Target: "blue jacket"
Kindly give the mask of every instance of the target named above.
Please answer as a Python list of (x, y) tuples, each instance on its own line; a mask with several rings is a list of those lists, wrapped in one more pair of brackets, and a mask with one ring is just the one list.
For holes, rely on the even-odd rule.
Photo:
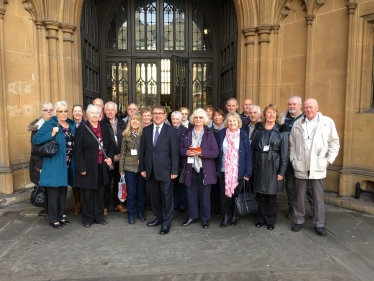
[[(248, 134), (242, 129), (240, 129), (239, 155), (238, 178), (239, 180), (245, 177), (249, 178), (252, 174), (253, 167), (252, 162), (252, 152), (249, 140)], [(217, 173), (220, 178), (221, 174), (222, 165), (223, 151), (223, 142), (226, 137), (226, 129), (222, 129), (222, 130), (218, 132), (218, 136), (217, 141), (220, 152), (217, 161)]]
[[(72, 159), (69, 170), (69, 174), (68, 171), (66, 161), (66, 143), (65, 138), (56, 116), (55, 116), (50, 120), (45, 122), (32, 139), (32, 143), (38, 145), (54, 139), (59, 145), (58, 152), (51, 157), (44, 157), (43, 160), (42, 172), (41, 172), (39, 184), (45, 187), (51, 187), (72, 186), (73, 182), (74, 173), (75, 165), (74, 156)], [(67, 118), (67, 122), (74, 137), (75, 134), (75, 122)], [(53, 127), (59, 127), (59, 131), (52, 139), (52, 135), (51, 135)]]

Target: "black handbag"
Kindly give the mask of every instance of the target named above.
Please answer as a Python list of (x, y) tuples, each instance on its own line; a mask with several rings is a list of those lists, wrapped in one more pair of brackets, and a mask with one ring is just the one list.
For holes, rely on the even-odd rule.
[(238, 196), (235, 199), (236, 211), (238, 216), (242, 216), (253, 213), (257, 213), (258, 207), (257, 202), (255, 197), (252, 193), (249, 186), (250, 185), (248, 181), (243, 180), (240, 189)]
[(52, 157), (58, 150), (58, 144), (56, 141), (52, 140), (40, 145), (33, 145), (32, 148), (32, 153), (30, 154), (44, 157)]
[(31, 191), (30, 202), (31, 204), (37, 207), (47, 208), (48, 204), (48, 199), (46, 189), (39, 185), (35, 186), (34, 187), (34, 188), (32, 192)]
[(181, 169), (179, 176), (179, 183), (182, 183), (182, 185), (185, 181), (185, 174), (186, 172), (184, 167), (183, 169)]

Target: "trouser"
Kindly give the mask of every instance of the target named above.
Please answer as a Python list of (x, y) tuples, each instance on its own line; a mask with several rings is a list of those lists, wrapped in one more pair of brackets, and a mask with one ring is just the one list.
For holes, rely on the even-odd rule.
[(64, 213), (67, 194), (67, 186), (63, 186), (59, 187), (47, 187), (48, 205), (48, 218), (50, 223), (54, 223), (58, 222), (63, 219), (63, 215)]
[(152, 210), (158, 221), (162, 221), (162, 227), (170, 227), (174, 212), (173, 191), (173, 182), (171, 179), (160, 181), (158, 181), (155, 177), (153, 170), (152, 170), (151, 174), (148, 179), (148, 184), (150, 196), (151, 200)]
[(100, 222), (104, 221), (104, 189), (103, 170), (103, 164), (98, 164), (98, 184), (97, 189), (90, 189), (82, 188), (82, 205), (81, 218), (83, 224), (91, 224), (95, 222), (101, 223)]
[(232, 215), (235, 216), (236, 214), (235, 198), (237, 197), (240, 191), (240, 187), (242, 183), (243, 179), (239, 180), (238, 184), (235, 189), (233, 194), (231, 198), (225, 195), (225, 173), (221, 171), (221, 177), (219, 178), (219, 182), (221, 199), (220, 203), (221, 207), (221, 210), (224, 215), (228, 216), (231, 208), (232, 212)]
[(313, 224), (317, 227), (324, 227), (325, 217), (324, 194), (324, 179), (300, 179), (296, 178), (296, 205), (294, 209), (294, 222), (297, 224), (303, 224), (305, 221), (305, 204), (306, 190), (310, 184), (313, 194), (314, 204), (315, 202), (313, 213)]
[(113, 206), (116, 207), (121, 203), (118, 197), (118, 183), (120, 180), (119, 168), (119, 164), (115, 162), (115, 169), (111, 171), (109, 171), (109, 182), (106, 186), (105, 184), (104, 201), (104, 207), (109, 210), (111, 199), (111, 187), (113, 184), (113, 190), (112, 196)]
[(258, 211), (256, 214), (256, 221), (263, 224), (265, 223), (268, 225), (274, 225), (276, 224), (277, 216), (276, 201), (277, 195), (275, 194), (268, 194), (258, 193), (257, 191), (256, 196), (258, 204)]
[(212, 194), (213, 200), (215, 207), (220, 207), (221, 203), (220, 187), (219, 183), (215, 183), (217, 184), (213, 184), (211, 188), (211, 192)]
[(194, 219), (199, 217), (199, 206), (200, 208), (200, 216), (203, 221), (209, 220), (211, 218), (210, 211), (210, 199), (211, 185), (204, 185), (203, 181), (204, 179), (204, 174), (202, 168), (198, 174), (193, 168), (191, 178), (191, 186), (187, 187), (187, 194), (188, 206), (189, 218)]
[(181, 210), (186, 210), (187, 208), (187, 198), (186, 187), (184, 183), (180, 183), (179, 180), (179, 176), (173, 180), (174, 190), (174, 208), (178, 208)]
[(127, 208), (128, 208), (127, 212), (129, 216), (135, 214), (135, 207), (136, 197), (137, 199), (137, 206), (138, 204), (137, 210), (138, 214), (144, 214), (145, 199), (146, 195), (145, 185), (145, 181), (144, 177), (142, 177), (140, 172), (136, 173), (129, 171), (125, 170), (125, 174), (127, 193)]

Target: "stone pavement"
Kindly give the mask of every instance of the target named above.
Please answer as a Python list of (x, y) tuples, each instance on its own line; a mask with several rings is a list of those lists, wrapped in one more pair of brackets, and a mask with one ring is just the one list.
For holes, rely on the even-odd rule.
[[(219, 224), (222, 217), (214, 216), (210, 221), (210, 229), (203, 230), (200, 222), (186, 227), (180, 226), (188, 215), (176, 213), (173, 222), (170, 234), (165, 236), (159, 235), (159, 227), (151, 228), (146, 226), (146, 222), (136, 221), (135, 225), (129, 225), (125, 214), (111, 213), (107, 216), (108, 226), (94, 225), (85, 229), (80, 222), (80, 216), (72, 213), (74, 203), (69, 195), (66, 213), (67, 219), (73, 223), (60, 229), (54, 229), (49, 225), (46, 217), (38, 215), (40, 208), (33, 207), (27, 202), (20, 202), (0, 209), (0, 280), (132, 280), (136, 281), (145, 280), (374, 280), (374, 216), (326, 204), (327, 237), (319, 237), (313, 227), (309, 210), (306, 223), (299, 233), (290, 232), (292, 222), (283, 216), (287, 209), (285, 195), (278, 197), (278, 221), (274, 231), (268, 231), (265, 226), (259, 229), (255, 228), (253, 216), (240, 218), (238, 225), (220, 229)], [(146, 212), (148, 222), (154, 218), (152, 212)]]

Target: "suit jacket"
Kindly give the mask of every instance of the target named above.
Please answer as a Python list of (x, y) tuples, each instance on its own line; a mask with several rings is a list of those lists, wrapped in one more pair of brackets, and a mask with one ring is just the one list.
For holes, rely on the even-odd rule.
[[(74, 182), (75, 186), (87, 189), (98, 189), (98, 162), (99, 146), (97, 141), (88, 130), (85, 126), (81, 125), (77, 129), (75, 137), (74, 150), (73, 150), (76, 161), (76, 166)], [(112, 136), (111, 138), (112, 131), (108, 124), (105, 120), (100, 121), (100, 122), (103, 139), (103, 148), (109, 158), (113, 159), (113, 149)], [(104, 185), (109, 183), (109, 171), (105, 162), (104, 161), (104, 154), (103, 156), (103, 173)], [(79, 173), (86, 171), (86, 175), (82, 175)]]
[(139, 154), (139, 172), (146, 171), (146, 178), (148, 179), (153, 169), (156, 180), (161, 181), (170, 179), (170, 175), (173, 174), (177, 175), (178, 173), (179, 147), (177, 130), (171, 126), (165, 124), (163, 125), (155, 147), (153, 145), (153, 136), (154, 124), (153, 124), (144, 128), (143, 131), (140, 143)]

